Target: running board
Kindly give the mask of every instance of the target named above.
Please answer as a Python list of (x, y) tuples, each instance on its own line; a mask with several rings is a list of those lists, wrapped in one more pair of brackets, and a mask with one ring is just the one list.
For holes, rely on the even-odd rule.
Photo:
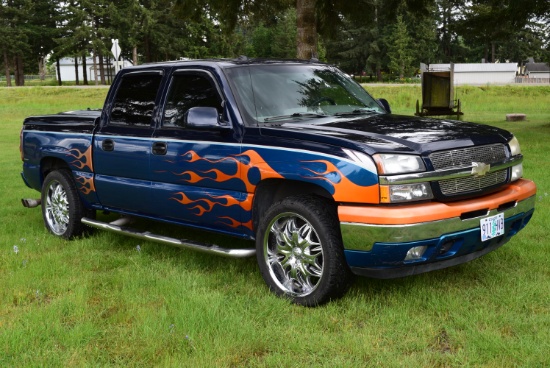
[(125, 227), (123, 226), (131, 221), (127, 218), (122, 218), (111, 223), (103, 222), (88, 218), (82, 218), (81, 222), (86, 225), (103, 230), (126, 235), (139, 239), (148, 240), (161, 243), (186, 249), (191, 249), (207, 253), (219, 255), (234, 258), (242, 258), (254, 256), (256, 252), (255, 248), (239, 249), (223, 248), (213, 244), (202, 243), (184, 239), (178, 239), (155, 234), (148, 232), (141, 232), (135, 229)]

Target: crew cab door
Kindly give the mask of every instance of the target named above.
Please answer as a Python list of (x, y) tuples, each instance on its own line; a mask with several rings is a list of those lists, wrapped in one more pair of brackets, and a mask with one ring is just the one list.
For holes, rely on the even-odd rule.
[[(239, 165), (241, 146), (238, 138), (231, 127), (224, 101), (224, 97), (213, 74), (205, 70), (193, 69), (182, 69), (174, 72), (171, 78), (160, 126), (153, 134), (153, 152), (151, 156), (151, 167), (152, 187), (155, 215), (168, 220), (230, 233), (241, 233), (242, 220), (250, 216), (249, 211), (244, 210), (242, 205), (248, 199), (245, 186), (240, 178), (241, 171)], [(197, 126), (187, 120), (191, 108), (205, 107), (216, 108), (220, 122), (204, 126)]]
[(147, 213), (152, 205), (150, 195), (151, 182), (149, 162), (152, 149), (151, 138), (153, 131), (153, 121), (158, 103), (157, 99), (163, 75), (161, 71), (146, 71), (126, 74), (122, 77), (110, 106), (106, 106), (106, 114), (103, 118), (102, 124), (95, 136), (93, 155), (93, 159), (95, 170), (95, 184), (100, 202), (104, 207), (125, 212)]

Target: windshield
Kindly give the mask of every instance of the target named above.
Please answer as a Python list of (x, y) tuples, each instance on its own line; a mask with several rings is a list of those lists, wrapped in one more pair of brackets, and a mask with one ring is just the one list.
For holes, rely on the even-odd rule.
[(382, 107), (359, 85), (349, 77), (334, 67), (321, 65), (294, 64), (290, 65), (251, 65), (233, 68), (226, 70), (233, 90), (244, 112), (243, 116), (249, 124), (262, 125), (267, 123), (297, 121), (328, 116), (355, 115), (381, 113), (385, 113)]

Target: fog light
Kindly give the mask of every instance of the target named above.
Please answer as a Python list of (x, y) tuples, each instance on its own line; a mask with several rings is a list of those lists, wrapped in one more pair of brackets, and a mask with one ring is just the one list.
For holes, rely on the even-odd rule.
[(512, 167), (511, 181), (514, 181), (519, 179), (522, 178), (523, 174), (523, 168), (522, 164), (519, 164)]
[(427, 248), (427, 246), (417, 246), (412, 248), (408, 251), (406, 256), (404, 260), (406, 261), (415, 260), (421, 259), (423, 255)]

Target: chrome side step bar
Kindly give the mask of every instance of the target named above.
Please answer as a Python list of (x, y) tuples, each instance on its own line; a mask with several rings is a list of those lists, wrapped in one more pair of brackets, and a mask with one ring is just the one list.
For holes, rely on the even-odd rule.
[(86, 225), (103, 230), (126, 235), (139, 239), (148, 240), (187, 249), (191, 249), (203, 252), (234, 258), (242, 258), (254, 256), (256, 252), (255, 248), (239, 249), (223, 248), (213, 244), (202, 243), (184, 239), (178, 239), (155, 234), (148, 232), (141, 232), (135, 229), (124, 227), (132, 220), (128, 218), (122, 218), (109, 223), (87, 218), (82, 218), (81, 222)]

